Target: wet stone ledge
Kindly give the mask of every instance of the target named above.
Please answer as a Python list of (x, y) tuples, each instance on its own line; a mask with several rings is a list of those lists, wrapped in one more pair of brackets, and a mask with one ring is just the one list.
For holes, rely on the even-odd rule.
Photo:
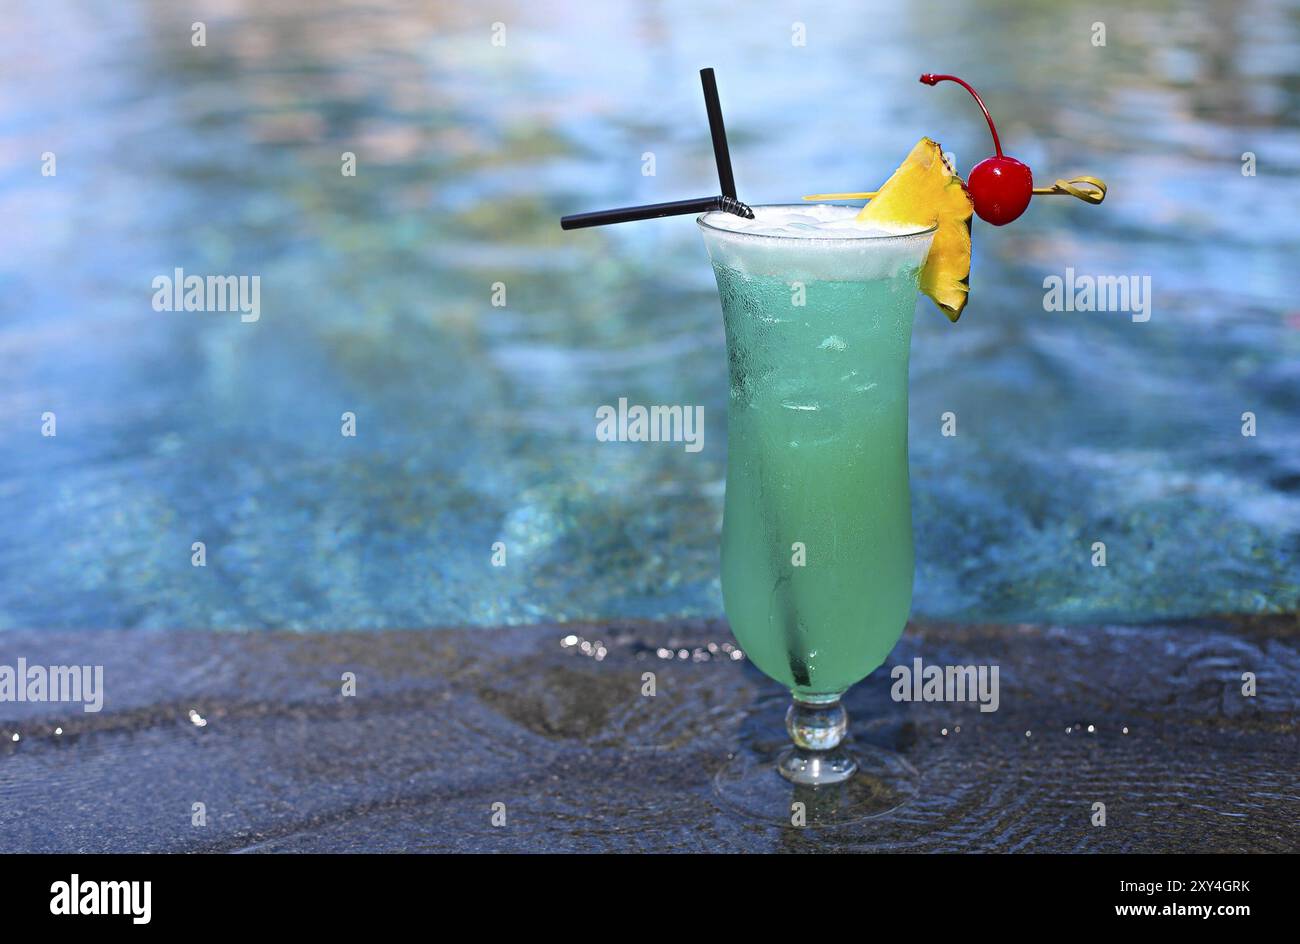
[[(739, 817), (716, 803), (711, 777), (732, 751), (783, 739), (784, 694), (734, 651), (726, 623), (702, 621), (367, 633), (3, 633), (0, 663), (104, 665), (105, 705), (97, 714), (66, 704), (0, 703), (0, 843), (6, 851), (1164, 851), (1296, 851), (1300, 842), (1300, 739), (1297, 735), (1300, 632), (1294, 615), (1135, 626), (950, 625), (913, 623), (888, 664), (999, 665), (1000, 708), (986, 714), (973, 704), (894, 702), (887, 665), (846, 696), (853, 738), (898, 749), (921, 774), (918, 795), (888, 817), (836, 828), (776, 826)], [(1254, 698), (1240, 694), (1244, 671), (1258, 679)], [(356, 696), (341, 694), (343, 673), (355, 674)], [(1091, 824), (1095, 802), (1106, 804), (1106, 826)], [(643, 696), (644, 673), (654, 672), (655, 697)], [(203, 803), (206, 825), (193, 826), (195, 803)], [(494, 804), (504, 804), (505, 825), (493, 825)]]

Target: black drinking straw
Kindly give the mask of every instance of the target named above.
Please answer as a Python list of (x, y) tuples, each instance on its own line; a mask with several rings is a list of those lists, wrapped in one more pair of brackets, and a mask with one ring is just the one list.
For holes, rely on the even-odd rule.
[(752, 209), (737, 199), (735, 186), (714, 74), (711, 68), (701, 69), (701, 76), (722, 195), (662, 203), (589, 212), (564, 216), (561, 220), (562, 229), (567, 230), (631, 221), (720, 210), (751, 219), (755, 218)]
[(700, 69), (700, 74), (722, 195), (736, 199), (737, 195), (714, 72), (712, 68)]
[(679, 201), (612, 209), (569, 215), (562, 218), (561, 227), (566, 230), (630, 221), (706, 212), (714, 210), (722, 210), (753, 219), (753, 212), (749, 207), (729, 197), (713, 196)]

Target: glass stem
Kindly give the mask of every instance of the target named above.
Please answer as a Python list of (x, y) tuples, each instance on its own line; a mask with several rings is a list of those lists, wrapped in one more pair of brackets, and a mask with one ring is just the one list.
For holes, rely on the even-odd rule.
[(847, 715), (837, 694), (809, 702), (795, 696), (786, 716), (786, 726), (793, 743), (779, 758), (778, 769), (785, 778), (795, 783), (815, 786), (839, 783), (851, 778), (858, 766), (843, 744), (847, 729)]

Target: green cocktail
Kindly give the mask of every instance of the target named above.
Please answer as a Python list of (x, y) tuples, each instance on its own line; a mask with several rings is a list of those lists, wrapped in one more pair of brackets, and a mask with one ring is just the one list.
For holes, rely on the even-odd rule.
[(1034, 194), (1070, 196), (1100, 204), (1106, 185), (1094, 177), (1077, 177), (1037, 189), (1029, 166), (1004, 154), (988, 110), (971, 85), (954, 75), (924, 73), (921, 83), (957, 82), (967, 89), (984, 112), (997, 154), (974, 165), (967, 186), (938, 142), (923, 136), (877, 191), (824, 193), (803, 199), (869, 200), (864, 208), (801, 204), (752, 208), (738, 200), (714, 76), (707, 68), (701, 74), (718, 172), (720, 195), (565, 216), (560, 225), (572, 229), (695, 212), (713, 263), (724, 314), (730, 375), (729, 444), (722, 555), (722, 590), (732, 629), (752, 663), (793, 693), (785, 725), (793, 743), (771, 764), (772, 746), (753, 737), (754, 725), (741, 726), (741, 744), (714, 778), (716, 792), (729, 806), (768, 820), (802, 825), (844, 823), (889, 811), (915, 792), (919, 775), (898, 754), (877, 748), (848, 752), (842, 694), (882, 664), (903, 632), (911, 605), (913, 565), (907, 442), (908, 362), (916, 295), (921, 290), (954, 323), (969, 301), (973, 216), (1001, 226), (1022, 215)]
[(795, 701), (786, 722), (796, 746), (781, 758), (780, 772), (797, 783), (820, 785), (849, 779), (857, 766), (840, 745), (846, 722), (838, 697), (884, 662), (905, 628), (911, 601), (913, 562), (907, 446), (908, 359), (918, 280), (934, 229), (892, 232), (854, 226), (852, 207), (757, 207), (755, 221), (715, 212), (699, 218), (721, 293), (729, 362), (728, 459), (722, 556), (722, 584), (726, 611), (739, 644), (759, 669), (792, 691)]

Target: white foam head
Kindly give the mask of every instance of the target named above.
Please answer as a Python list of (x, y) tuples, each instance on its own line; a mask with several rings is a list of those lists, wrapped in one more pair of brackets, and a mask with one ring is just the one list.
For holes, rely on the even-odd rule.
[(771, 275), (792, 279), (806, 278), (839, 281), (857, 281), (891, 277), (907, 267), (918, 268), (924, 260), (933, 237), (933, 227), (890, 228), (856, 223), (858, 208), (823, 204), (754, 206), (755, 219), (748, 219), (719, 210), (702, 215), (698, 221), (712, 260), (744, 273)]

